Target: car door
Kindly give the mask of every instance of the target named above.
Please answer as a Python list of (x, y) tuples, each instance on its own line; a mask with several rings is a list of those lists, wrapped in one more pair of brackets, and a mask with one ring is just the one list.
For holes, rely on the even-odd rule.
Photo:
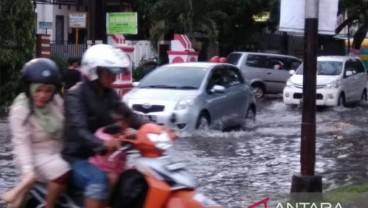
[(292, 59), (287, 57), (277, 56), (268, 56), (267, 59), (267, 66), (266, 64), (267, 71), (265, 75), (265, 80), (268, 92), (275, 93), (281, 93), (283, 90), (285, 86), (287, 81), (290, 77), (290, 70), (296, 70), (296, 69), (301, 63), (301, 61), (297, 59)]
[(345, 64), (344, 69), (342, 81), (342, 90), (343, 90), (345, 94), (345, 98), (347, 102), (351, 102), (353, 101), (355, 96), (354, 93), (356, 87), (354, 82), (356, 78), (356, 70), (354, 66), (354, 64), (352, 60), (347, 60)]
[(248, 54), (246, 57), (244, 65), (242, 71), (244, 75), (245, 78), (251, 83), (258, 81), (261, 81), (263, 84), (264, 82), (264, 77), (266, 72), (265, 68), (266, 64), (266, 60), (267, 56), (258, 54)]
[(226, 88), (228, 98), (229, 108), (229, 112), (230, 118), (229, 125), (234, 125), (239, 123), (239, 120), (244, 119), (248, 105), (249, 101), (249, 97), (251, 90), (249, 85), (244, 85), (244, 80), (238, 68), (229, 66), (223, 71), (224, 80), (224, 84)]
[(355, 70), (356, 68), (355, 83), (355, 89), (354, 93), (355, 97), (354, 97), (357, 101), (361, 100), (364, 89), (366, 89), (367, 83), (367, 75), (366, 70), (362, 62), (358, 59), (354, 59), (353, 62)]
[[(229, 97), (229, 90), (225, 86), (223, 72), (226, 68), (222, 65), (215, 68), (211, 71), (206, 84), (206, 107), (210, 114), (211, 120), (211, 124), (216, 128), (222, 128), (222, 125), (228, 123), (230, 119), (229, 114), (230, 116), (231, 110), (230, 108), (231, 104)], [(214, 85), (219, 85), (225, 88), (224, 92), (213, 92), (212, 90)]]

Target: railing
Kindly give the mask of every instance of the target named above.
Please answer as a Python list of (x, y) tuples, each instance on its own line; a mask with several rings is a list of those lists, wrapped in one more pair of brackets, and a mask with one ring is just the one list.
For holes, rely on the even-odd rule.
[(40, 4), (48, 4), (63, 5), (78, 6), (82, 5), (83, 1), (84, 0), (33, 0), (35, 3)]
[(53, 57), (57, 56), (66, 60), (71, 57), (81, 57), (86, 50), (87, 48), (87, 44), (78, 44), (60, 43), (52, 43), (50, 44), (51, 56)]

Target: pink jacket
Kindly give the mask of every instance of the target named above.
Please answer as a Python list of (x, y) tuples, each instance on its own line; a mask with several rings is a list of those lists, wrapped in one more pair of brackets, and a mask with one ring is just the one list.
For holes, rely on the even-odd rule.
[[(109, 156), (114, 153), (112, 152), (111, 152), (104, 155), (99, 155), (88, 158), (90, 162), (98, 167), (102, 170), (109, 173), (114, 173), (119, 174), (123, 172), (125, 168), (126, 157), (126, 153), (124, 152), (123, 152), (118, 155), (111, 161), (108, 160)], [(115, 138), (111, 135), (103, 133), (103, 128), (101, 128), (96, 131), (95, 135), (99, 138), (103, 140), (108, 140), (113, 139)]]
[[(56, 157), (60, 158), (60, 154), (62, 147), (61, 141), (54, 138), (48, 133), (43, 130), (34, 120), (33, 116), (30, 116), (28, 122), (24, 122), (30, 112), (29, 107), (18, 103), (16, 103), (11, 106), (9, 117), (9, 123), (11, 131), (14, 157), (16, 166), (20, 169), (22, 173), (33, 171), (34, 172), (36, 168), (41, 166)], [(51, 103), (51, 107), (57, 116), (63, 119), (63, 103), (62, 99), (59, 95), (55, 95), (54, 99)]]

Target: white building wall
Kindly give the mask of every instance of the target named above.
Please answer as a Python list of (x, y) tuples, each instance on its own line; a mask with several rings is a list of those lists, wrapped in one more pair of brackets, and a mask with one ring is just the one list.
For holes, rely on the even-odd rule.
[(71, 33), (71, 28), (69, 31), (68, 22), (68, 12), (77, 11), (77, 10), (76, 6), (70, 6), (68, 10), (68, 6), (51, 5), (47, 4), (37, 4), (36, 10), (37, 16), (37, 34), (46, 34), (46, 29), (40, 29), (39, 26), (39, 22), (52, 22), (52, 29), (47, 29), (47, 34), (51, 35), (51, 40), (54, 41), (56, 37), (56, 15), (60, 15), (64, 16), (64, 41), (68, 41), (68, 35), (70, 30)]

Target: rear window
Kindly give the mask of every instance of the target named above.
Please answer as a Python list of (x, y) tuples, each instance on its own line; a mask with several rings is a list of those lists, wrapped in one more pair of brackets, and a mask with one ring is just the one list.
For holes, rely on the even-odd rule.
[(242, 54), (236, 53), (232, 53), (230, 54), (229, 54), (227, 58), (227, 62), (231, 64), (236, 65), (238, 64), (240, 57), (241, 59)]

